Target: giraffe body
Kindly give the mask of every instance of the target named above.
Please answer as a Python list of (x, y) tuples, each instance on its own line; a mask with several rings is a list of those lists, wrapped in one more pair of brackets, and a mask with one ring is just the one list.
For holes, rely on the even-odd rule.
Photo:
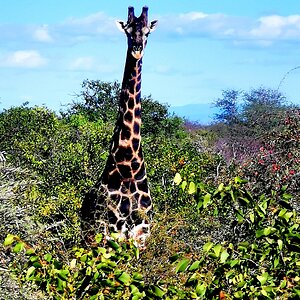
[(148, 185), (146, 172), (141, 143), (141, 88), (142, 58), (148, 35), (155, 27), (156, 21), (151, 22), (149, 27), (147, 15), (148, 8), (144, 7), (140, 17), (135, 17), (133, 7), (129, 7), (128, 12), (128, 20), (126, 24), (120, 21), (118, 23), (119, 28), (127, 34), (128, 46), (125, 67), (119, 104), (119, 112), (111, 143), (109, 155), (104, 170), (100, 179), (95, 188), (91, 191), (83, 202), (82, 211), (83, 220), (86, 224), (93, 225), (97, 231), (108, 227), (111, 231), (120, 232), (124, 237), (133, 239), (138, 247), (143, 248), (146, 240), (150, 233), (150, 223), (149, 216), (152, 206), (152, 202)]

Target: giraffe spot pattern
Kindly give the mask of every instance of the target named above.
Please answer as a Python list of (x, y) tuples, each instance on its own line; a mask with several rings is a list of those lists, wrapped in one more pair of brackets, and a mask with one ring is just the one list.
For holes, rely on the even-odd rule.
[[(148, 233), (149, 229), (149, 223), (144, 214), (148, 212), (151, 208), (151, 199), (148, 187), (145, 166), (142, 153), (140, 133), (141, 119), (141, 76), (142, 60), (133, 58), (131, 52), (128, 52), (125, 68), (120, 99), (118, 119), (115, 128), (109, 156), (101, 178), (102, 183), (101, 188), (108, 197), (108, 203), (106, 204), (109, 227), (117, 231), (128, 230), (130, 237), (139, 238), (144, 233)], [(138, 33), (136, 36), (141, 38), (143, 36)]]

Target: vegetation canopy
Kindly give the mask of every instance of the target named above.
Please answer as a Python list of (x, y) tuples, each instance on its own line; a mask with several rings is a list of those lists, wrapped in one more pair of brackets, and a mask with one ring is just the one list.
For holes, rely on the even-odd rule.
[(80, 209), (84, 196), (95, 184), (104, 167), (116, 118), (120, 83), (84, 80), (81, 92), (69, 106), (58, 114), (45, 107), (30, 107), (28, 103), (4, 110), (0, 113), (0, 150), (3, 157), (0, 161), (0, 295), (1, 299), (243, 299), (296, 299), (300, 297), (300, 223), (299, 216), (300, 148), (300, 109), (287, 104), (285, 97), (278, 91), (261, 87), (248, 91), (225, 90), (215, 104), (220, 109), (213, 124), (206, 126), (195, 124), (168, 113), (168, 106), (147, 96), (142, 98), (142, 143), (154, 206), (152, 233), (145, 251), (140, 252), (131, 241), (124, 241), (115, 233), (107, 240), (99, 233), (94, 244), (86, 245), (82, 238)]

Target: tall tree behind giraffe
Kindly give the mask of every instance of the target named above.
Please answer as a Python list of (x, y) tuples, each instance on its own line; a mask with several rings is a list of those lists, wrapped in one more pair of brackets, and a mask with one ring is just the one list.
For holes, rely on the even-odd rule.
[(146, 172), (141, 143), (141, 85), (142, 59), (149, 35), (155, 28), (158, 21), (153, 21), (148, 24), (148, 7), (143, 7), (140, 17), (135, 16), (133, 7), (128, 7), (128, 22), (117, 21), (118, 28), (126, 34), (128, 46), (124, 73), (119, 103), (119, 112), (111, 143), (109, 155), (104, 170), (100, 179), (83, 201), (82, 214), (84, 233), (89, 236), (102, 231), (113, 231), (120, 232), (124, 237), (133, 239), (138, 247), (144, 248), (146, 238), (150, 235), (150, 217), (152, 206), (152, 202), (148, 185)]

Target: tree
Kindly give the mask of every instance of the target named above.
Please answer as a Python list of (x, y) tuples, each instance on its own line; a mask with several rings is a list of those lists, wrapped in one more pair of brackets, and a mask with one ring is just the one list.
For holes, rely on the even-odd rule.
[(215, 114), (215, 119), (217, 122), (221, 122), (226, 124), (229, 125), (236, 123), (239, 119), (239, 112), (238, 105), (239, 97), (241, 92), (233, 89), (229, 90), (223, 90), (222, 94), (222, 98), (219, 98), (215, 101), (214, 106), (220, 109), (220, 113)]
[(95, 121), (100, 118), (105, 122), (112, 121), (114, 123), (118, 112), (118, 107), (119, 97), (121, 90), (121, 86), (117, 81), (111, 82), (106, 82), (99, 80), (84, 80), (82, 84), (83, 89), (77, 96), (77, 101), (73, 101), (69, 106), (67, 112), (61, 112), (63, 116), (67, 117), (71, 115), (80, 113), (87, 116), (89, 119), (89, 121)]
[(286, 97), (282, 93), (277, 90), (272, 89), (268, 88), (260, 87), (256, 89), (252, 89), (248, 92), (243, 93), (242, 103), (243, 101), (242, 108), (241, 119), (242, 119), (247, 128), (252, 128), (252, 135), (257, 136), (262, 136), (266, 132), (277, 126), (282, 115), (278, 113), (287, 109), (286, 102)]
[(247, 156), (251, 155), (259, 149), (268, 132), (279, 126), (280, 120), (282, 116), (281, 112), (285, 111), (289, 108), (286, 105), (286, 99), (282, 93), (277, 90), (261, 87), (255, 89), (251, 89), (249, 92), (233, 90), (225, 90), (222, 94), (223, 97), (218, 99), (214, 104), (222, 111), (214, 116), (217, 123), (212, 129), (218, 134), (219, 138), (217, 149), (225, 156), (227, 161), (231, 161), (233, 159), (242, 160)]
[[(100, 119), (105, 123), (109, 122), (113, 126), (117, 119), (119, 103), (119, 96), (121, 91), (121, 87), (120, 83), (116, 81), (112, 82), (106, 82), (98, 80), (85, 80), (82, 85), (83, 89), (77, 96), (77, 100), (70, 104), (67, 112), (61, 112), (62, 116), (67, 119), (76, 114), (81, 114), (89, 118), (87, 119), (93, 122)], [(143, 96), (141, 100), (142, 104), (142, 135), (161, 134), (165, 135), (176, 134), (178, 130), (183, 130), (183, 121), (181, 118), (174, 116), (170, 116), (167, 104), (162, 104), (155, 100), (150, 96)]]

